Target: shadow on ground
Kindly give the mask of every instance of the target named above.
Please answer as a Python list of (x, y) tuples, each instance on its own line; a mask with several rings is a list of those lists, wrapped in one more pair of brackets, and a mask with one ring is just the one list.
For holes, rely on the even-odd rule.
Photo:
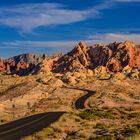
[(33, 134), (35, 132), (39, 131), (48, 126), (59, 119), (65, 112), (46, 112), (48, 113), (43, 113), (31, 116), (21, 119), (5, 124), (0, 126), (0, 140), (20, 140), (22, 137)]
[[(58, 120), (65, 112), (46, 112), (48, 113), (43, 113), (34, 115), (17, 120), (6, 124), (0, 125), (0, 140), (19, 140), (24, 137), (32, 134), (43, 129), (43, 128), (47, 127), (51, 124)], [(84, 95), (79, 98), (75, 101), (75, 108), (77, 109), (81, 109), (85, 108), (85, 101), (91, 96), (97, 92), (90, 90), (81, 88), (73, 87), (64, 87), (66, 88), (78, 90), (81, 90), (86, 92), (88, 93)]]

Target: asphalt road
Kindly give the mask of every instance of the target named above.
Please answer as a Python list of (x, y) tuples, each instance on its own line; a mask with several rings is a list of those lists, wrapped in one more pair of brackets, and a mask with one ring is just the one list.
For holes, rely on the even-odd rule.
[(0, 126), (0, 140), (20, 140), (22, 137), (33, 134), (33, 133), (43, 129), (44, 128), (48, 126), (52, 123), (58, 120), (65, 112), (47, 112), (49, 113), (44, 113), (31, 116), (21, 119), (5, 124)]
[(74, 104), (75, 108), (78, 109), (84, 109), (85, 107), (85, 102), (88, 98), (96, 93), (95, 91), (90, 90), (76, 87), (70, 87), (70, 89), (72, 89), (81, 90), (86, 92), (87, 93), (77, 99)]
[(94, 94), (95, 94), (95, 91), (87, 90), (83, 90), (87, 92), (88, 93), (84, 95), (77, 99), (75, 103), (75, 108), (78, 109), (84, 109), (85, 107), (85, 102), (88, 98)]
[[(43, 129), (44, 128), (48, 126), (59, 119), (65, 112), (46, 112), (48, 113), (43, 113), (30, 116), (14, 121), (10, 122), (6, 124), (0, 125), (0, 140), (20, 140), (22, 137), (27, 136), (33, 134), (33, 133)], [(95, 91), (88, 90), (84, 89), (76, 88), (72, 88), (70, 89), (82, 90), (87, 92), (88, 93), (84, 95), (79, 98), (75, 101), (75, 108), (77, 109), (81, 109), (85, 108), (85, 102), (89, 97), (95, 93)]]

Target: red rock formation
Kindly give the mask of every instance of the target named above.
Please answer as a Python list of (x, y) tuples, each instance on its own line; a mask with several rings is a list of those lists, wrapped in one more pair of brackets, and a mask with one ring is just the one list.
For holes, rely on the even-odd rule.
[(4, 71), (5, 67), (4, 62), (1, 58), (0, 60), (0, 71)]
[(55, 61), (58, 61), (59, 57), (54, 57), (56, 58), (47, 59), (49, 60), (46, 59), (42, 61), (39, 65), (40, 69), (39, 72), (48, 72), (52, 71), (53, 67)]
[(61, 57), (58, 61), (54, 63), (54, 68), (52, 69), (56, 72), (75, 71), (79, 71), (82, 69), (86, 68), (93, 69), (99, 66), (105, 66), (109, 71), (114, 72), (122, 71), (124, 67), (126, 67), (127, 66), (140, 68), (140, 46), (139, 46), (132, 42), (126, 41), (123, 43), (117, 43), (115, 42), (111, 44), (107, 45), (102, 45), (98, 44), (89, 47), (86, 43), (82, 42), (78, 43), (76, 47), (69, 53), (68, 54)]
[(30, 54), (21, 54), (23, 55), (19, 55), (5, 60), (0, 59), (0, 72), (7, 74), (11, 74), (26, 75), (32, 73), (33, 73), (34, 69), (37, 67), (38, 63), (40, 63), (44, 58), (45, 60), (45, 55), (41, 56), (38, 56)]
[(133, 42), (126, 41), (122, 43), (116, 43), (116, 42), (106, 45), (100, 44), (96, 44), (92, 46), (88, 46), (87, 43), (83, 42), (79, 42), (73, 50), (67, 54), (63, 55), (58, 55), (54, 57), (51, 57), (46, 59), (44, 54), (43, 56), (45, 57), (37, 57), (36, 55), (26, 54), (20, 55), (10, 59), (4, 61), (0, 58), (0, 71), (9, 74), (14, 74), (23, 75), (30, 74), (42, 71), (46, 72), (47, 71), (59, 72), (76, 71), (80, 71), (84, 69), (94, 69), (99, 66), (105, 66), (108, 71), (112, 72), (116, 72), (121, 71), (125, 68), (127, 67), (140, 69), (140, 45), (137, 45)]

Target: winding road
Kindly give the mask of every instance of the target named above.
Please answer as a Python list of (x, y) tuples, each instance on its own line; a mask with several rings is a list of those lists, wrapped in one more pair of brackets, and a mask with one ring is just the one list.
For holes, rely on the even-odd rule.
[(75, 101), (75, 108), (78, 109), (84, 109), (85, 107), (85, 101), (91, 96), (97, 92), (94, 91), (80, 88), (73, 88), (71, 89), (81, 90), (86, 92), (88, 93), (84, 95), (79, 98)]
[[(48, 126), (54, 122), (56, 122), (65, 112), (46, 112), (48, 113), (43, 113), (30, 116), (14, 121), (10, 122), (6, 124), (0, 125), (0, 140), (20, 140), (22, 137), (27, 136), (33, 134), (33, 133), (43, 129), (44, 128)], [(85, 101), (91, 96), (95, 93), (95, 91), (87, 90), (88, 89), (74, 88), (69, 88), (71, 89), (82, 90), (87, 92), (87, 94), (85, 94), (79, 98), (75, 101), (75, 108), (77, 109), (81, 109), (85, 108)]]

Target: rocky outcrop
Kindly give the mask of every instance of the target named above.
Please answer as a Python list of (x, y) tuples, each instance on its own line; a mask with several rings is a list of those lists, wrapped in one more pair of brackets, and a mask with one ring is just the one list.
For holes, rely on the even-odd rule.
[(112, 73), (110, 72), (116, 73), (117, 72), (126, 71), (126, 68), (136, 68), (140, 71), (140, 45), (135, 44), (134, 42), (126, 41), (122, 43), (119, 43), (115, 42), (107, 45), (103, 44), (96, 44), (92, 46), (88, 46), (88, 44), (84, 42), (79, 42), (73, 50), (67, 54), (63, 55), (64, 54), (48, 57), (45, 56), (47, 55), (40, 56), (29, 54), (25, 54), (21, 55), (5, 60), (0, 59), (0, 71), (8, 74), (12, 74), (25, 75), (38, 73), (43, 72), (47, 72), (51, 71), (56, 73), (77, 72), (88, 69), (94, 70), (99, 68), (97, 67), (105, 67), (106, 71)]
[(5, 70), (5, 66), (4, 62), (0, 57), (0, 71), (4, 71)]
[(74, 49), (69, 53), (63, 56), (57, 61), (55, 63), (53, 69), (56, 72), (75, 71), (80, 71), (83, 69), (94, 69), (98, 67), (99, 66), (103, 66), (107, 68), (107, 71), (114, 72), (118, 72), (123, 70), (126, 66), (130, 66), (131, 68), (135, 67), (139, 69), (140, 69), (140, 46), (135, 44), (135, 43), (127, 41), (126, 41), (122, 43), (117, 43), (115, 42), (107, 45), (97, 44), (92, 46), (88, 46), (86, 43), (82, 42), (78, 43)]
[(49, 72), (53, 70), (53, 68), (54, 62), (58, 61), (59, 57), (60, 56), (56, 56), (56, 57), (48, 59), (43, 60), (42, 62), (38, 64), (39, 68), (40, 68), (38, 72)]
[(22, 75), (26, 75), (35, 73), (39, 69), (38, 64), (42, 62), (45, 58), (46, 57), (45, 55), (39, 56), (31, 54), (23, 54), (21, 55), (20, 55), (13, 57), (4, 60), (0, 59), (0, 72), (7, 74), (13, 74)]
[(53, 70), (55, 72), (61, 72), (74, 71), (78, 71), (83, 69), (87, 67), (88, 66), (89, 66), (90, 59), (89, 61), (88, 59), (90, 58), (89, 55), (88, 51), (89, 49), (87, 44), (82, 42), (78, 43), (76, 47), (69, 53), (63, 56), (54, 63)]

